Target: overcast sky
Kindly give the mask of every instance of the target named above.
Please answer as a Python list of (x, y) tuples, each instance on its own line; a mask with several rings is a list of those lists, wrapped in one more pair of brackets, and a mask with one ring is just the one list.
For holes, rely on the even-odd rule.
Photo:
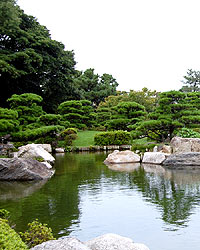
[(186, 74), (188, 69), (200, 70), (200, 0), (55, 0), (18, 0), (18, 5), (28, 14), (35, 16), (41, 24), (46, 26), (50, 31), (52, 38), (65, 44), (66, 50), (74, 50), (77, 64), (77, 69), (82, 70), (89, 68), (94, 68), (96, 73), (100, 74), (107, 73), (112, 74), (119, 84), (118, 90), (139, 90), (146, 87), (160, 91), (177, 90), (182, 86), (181, 81)]

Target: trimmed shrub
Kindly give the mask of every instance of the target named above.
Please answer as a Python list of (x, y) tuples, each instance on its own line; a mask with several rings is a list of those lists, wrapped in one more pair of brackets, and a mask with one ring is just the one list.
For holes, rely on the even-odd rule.
[(28, 248), (25, 243), (21, 240), (20, 236), (8, 225), (7, 220), (3, 219), (0, 219), (0, 249), (9, 250), (21, 250), (28, 249)]
[(62, 119), (61, 115), (51, 114), (47, 114), (43, 115), (38, 118), (38, 122), (46, 126), (55, 125), (59, 125), (60, 123), (61, 117)]
[(96, 134), (94, 137), (94, 141), (95, 145), (103, 146), (110, 145), (118, 145), (129, 144), (131, 140), (131, 138), (130, 133), (125, 131), (120, 131), (120, 130), (118, 131), (104, 132)]
[(56, 238), (54, 238), (52, 233), (52, 229), (47, 227), (47, 224), (43, 224), (37, 221), (37, 219), (32, 222), (28, 224), (28, 230), (23, 233), (20, 233), (20, 235), (24, 241), (28, 246), (29, 247), (33, 247), (46, 241), (50, 240), (54, 240)]
[(15, 133), (12, 134), (12, 137), (13, 141), (33, 141), (40, 138), (44, 138), (48, 136), (51, 136), (49, 137), (54, 138), (59, 131), (63, 130), (63, 127), (58, 125), (56, 126), (45, 126), (43, 127), (30, 130), (22, 131)]
[(64, 138), (64, 145), (67, 146), (71, 146), (73, 141), (73, 140), (77, 139), (77, 129), (73, 128), (69, 128), (65, 130), (60, 133), (60, 140), (63, 140)]
[(105, 128), (106, 126), (108, 130), (127, 130), (127, 126), (130, 125), (130, 121), (129, 119), (119, 118), (120, 119), (115, 119), (107, 121), (105, 125)]

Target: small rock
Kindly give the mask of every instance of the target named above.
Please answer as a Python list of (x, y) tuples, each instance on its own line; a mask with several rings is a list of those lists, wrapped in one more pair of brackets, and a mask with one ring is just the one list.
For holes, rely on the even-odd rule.
[(56, 148), (55, 151), (57, 153), (64, 153), (65, 151), (65, 149), (63, 148)]

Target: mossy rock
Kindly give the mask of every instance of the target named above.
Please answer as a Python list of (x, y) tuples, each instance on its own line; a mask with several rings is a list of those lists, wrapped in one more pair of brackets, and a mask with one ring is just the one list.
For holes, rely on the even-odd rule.
[(24, 242), (22, 240), (18, 234), (8, 225), (7, 220), (1, 219), (0, 220), (0, 249), (9, 250), (21, 250), (28, 249), (28, 248)]

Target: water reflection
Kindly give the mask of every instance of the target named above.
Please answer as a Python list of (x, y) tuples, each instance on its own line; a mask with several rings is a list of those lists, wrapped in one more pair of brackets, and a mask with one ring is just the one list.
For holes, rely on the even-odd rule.
[(48, 180), (41, 180), (43, 181), (32, 182), (34, 181), (24, 182), (20, 182), (14, 181), (10, 182), (6, 181), (1, 181), (0, 184), (0, 200), (6, 200), (4, 201), (11, 200), (16, 200), (21, 199), (30, 195), (41, 188), (47, 181)]
[[(85, 232), (84, 238), (91, 236), (94, 231), (98, 234), (108, 231), (113, 232), (121, 227), (126, 232), (133, 231), (136, 236), (138, 232), (131, 227), (136, 221), (138, 226), (143, 232), (145, 227), (150, 231), (154, 228), (155, 235), (160, 233), (154, 227), (159, 222), (160, 217), (164, 223), (164, 230), (175, 230), (187, 227), (196, 206), (199, 206), (200, 196), (200, 170), (172, 170), (156, 165), (143, 164), (141, 167), (139, 164), (114, 164), (107, 166), (103, 164), (106, 154), (68, 154), (56, 156), (56, 173), (48, 182), (28, 183), (12, 183), (0, 182), (0, 208), (6, 208), (12, 213), (12, 220), (16, 223), (18, 231), (23, 231), (26, 224), (36, 218), (52, 227), (54, 234), (58, 236), (73, 234), (79, 236)], [(161, 227), (159, 223), (159, 230), (163, 230)], [(146, 224), (150, 225), (150, 230)]]

